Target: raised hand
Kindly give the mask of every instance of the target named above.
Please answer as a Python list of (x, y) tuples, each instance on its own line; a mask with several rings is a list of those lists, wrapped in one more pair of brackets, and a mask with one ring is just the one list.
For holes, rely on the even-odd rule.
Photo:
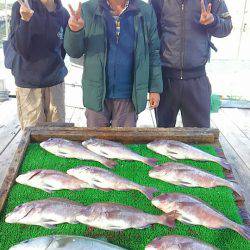
[(203, 25), (208, 25), (213, 23), (214, 21), (214, 17), (212, 13), (211, 12), (212, 4), (210, 3), (209, 2), (207, 10), (204, 2), (204, 0), (201, 0), (201, 12), (200, 23)]
[(68, 23), (69, 26), (72, 31), (77, 32), (84, 28), (84, 21), (82, 17), (82, 5), (83, 4), (79, 3), (78, 8), (75, 12), (74, 10), (70, 4), (69, 3), (70, 17)]
[(28, 2), (29, 1), (19, 0), (18, 1), (20, 5), (20, 11), (21, 19), (27, 22), (29, 22), (34, 13), (34, 12), (30, 7), (28, 3)]

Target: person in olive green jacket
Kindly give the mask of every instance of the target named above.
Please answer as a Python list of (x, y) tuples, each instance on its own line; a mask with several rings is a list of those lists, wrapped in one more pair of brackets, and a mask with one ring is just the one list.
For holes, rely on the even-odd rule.
[(77, 12), (69, 5), (71, 16), (69, 20), (64, 39), (64, 47), (69, 56), (75, 58), (79, 58), (84, 54), (84, 68), (82, 84), (83, 86), (83, 103), (86, 108), (87, 127), (136, 127), (137, 115), (146, 108), (148, 92), (151, 108), (155, 108), (159, 105), (160, 95), (163, 89), (161, 66), (159, 51), (159, 41), (156, 16), (151, 6), (140, 0), (91, 0), (79, 5)]

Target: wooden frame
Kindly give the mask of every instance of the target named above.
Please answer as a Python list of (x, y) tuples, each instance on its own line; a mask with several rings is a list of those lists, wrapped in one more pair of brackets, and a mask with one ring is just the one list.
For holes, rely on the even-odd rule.
[[(167, 129), (159, 128), (101, 128), (95, 129), (71, 127), (73, 126), (54, 127), (46, 126), (28, 128), (24, 133), (4, 181), (0, 191), (0, 211), (2, 211), (10, 190), (18, 173), (19, 168), (21, 165), (28, 145), (32, 142), (41, 142), (53, 137), (58, 137), (70, 140), (79, 141), (83, 141), (93, 137), (117, 141), (127, 144), (140, 143), (147, 143), (156, 140), (163, 139), (178, 140), (186, 143), (195, 144), (208, 144), (218, 148), (221, 152), (221, 156), (224, 156), (219, 140), (219, 130), (215, 129), (187, 128), (171, 128)], [(234, 194), (242, 217), (245, 223), (249, 224), (247, 213), (244, 206), (244, 201), (240, 197)], [(231, 171), (225, 171), (227, 178), (231, 180), (235, 180)]]

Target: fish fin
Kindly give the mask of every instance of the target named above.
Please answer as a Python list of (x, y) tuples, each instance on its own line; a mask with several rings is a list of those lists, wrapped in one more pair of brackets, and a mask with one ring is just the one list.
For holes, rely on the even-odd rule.
[(150, 166), (155, 167), (158, 160), (159, 159), (151, 158), (145, 158), (143, 161), (144, 163)]
[(41, 226), (49, 229), (55, 229), (56, 227), (56, 225), (53, 225), (45, 223), (43, 224), (41, 224)]
[(218, 162), (222, 167), (228, 170), (231, 170), (232, 168), (230, 164), (231, 163), (229, 163), (224, 159), (220, 159)]
[(49, 189), (43, 188), (44, 191), (50, 194), (51, 194), (55, 191), (53, 191)]
[(138, 229), (142, 229), (151, 228), (153, 226), (149, 225), (146, 225), (146, 226), (138, 228)]
[(106, 192), (113, 191), (113, 189), (105, 188), (100, 187), (96, 185), (93, 185), (93, 188), (99, 190)]
[(194, 187), (192, 183), (183, 181), (179, 181), (179, 184), (178, 185), (189, 187)]
[(117, 165), (117, 162), (112, 160), (106, 159), (108, 160), (106, 160), (103, 162), (101, 163), (107, 167), (112, 169), (113, 168)]
[(175, 211), (165, 214), (161, 215), (160, 218), (160, 224), (165, 225), (171, 228), (174, 228), (175, 226), (175, 220), (178, 218), (179, 214)]
[(173, 156), (169, 154), (167, 154), (167, 157), (172, 160), (176, 161), (178, 159)]
[(244, 198), (243, 193), (243, 191), (239, 184), (235, 183), (236, 182), (231, 182), (230, 184), (230, 188), (235, 192), (241, 197)]
[(236, 224), (232, 227), (230, 227), (241, 235), (248, 240), (250, 240), (250, 226), (243, 225), (239, 225), (235, 223)]
[(187, 224), (193, 224), (193, 223), (189, 218), (181, 216), (180, 219), (181, 222)]
[(110, 158), (108, 157), (109, 155), (109, 154), (101, 149), (100, 150), (101, 155), (105, 157)]
[(154, 198), (153, 194), (157, 192), (158, 192), (158, 190), (154, 188), (148, 187), (144, 187), (139, 190), (139, 191), (145, 195), (149, 200), (152, 200)]

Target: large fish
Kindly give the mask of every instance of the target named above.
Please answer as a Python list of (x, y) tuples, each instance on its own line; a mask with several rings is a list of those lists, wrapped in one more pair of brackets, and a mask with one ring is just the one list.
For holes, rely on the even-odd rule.
[(146, 246), (145, 250), (216, 250), (218, 249), (214, 247), (196, 239), (190, 237), (186, 237), (178, 235), (169, 235), (171, 236), (166, 236), (154, 239), (150, 244)]
[(149, 158), (144, 157), (134, 152), (122, 144), (117, 142), (116, 142), (100, 139), (93, 138), (86, 141), (82, 142), (82, 145), (95, 153), (108, 158), (112, 159), (129, 160), (133, 160), (142, 162), (150, 166), (155, 166), (157, 159)]
[(160, 216), (156, 215), (148, 214), (132, 207), (113, 203), (96, 203), (89, 206), (85, 207), (85, 211), (75, 218), (81, 223), (94, 227), (106, 230), (115, 230), (113, 231), (121, 230), (130, 229), (128, 228), (142, 229), (156, 223), (168, 226), (173, 228), (175, 217), (171, 214), (165, 214)]
[(210, 161), (218, 163), (226, 169), (231, 169), (230, 164), (223, 159), (218, 157), (216, 157), (196, 148), (184, 143), (178, 141), (168, 140), (161, 140), (157, 141), (154, 141), (150, 143), (147, 144), (147, 147), (152, 150), (159, 154), (166, 156), (174, 160), (178, 160), (178, 159), (182, 160), (187, 159), (201, 161)]
[(56, 224), (67, 223), (73, 224), (77, 223), (76, 217), (80, 214), (85, 207), (79, 203), (73, 202), (69, 200), (65, 199), (55, 198), (50, 198), (45, 200), (32, 201), (16, 207), (12, 212), (6, 215), (5, 222), (10, 223), (15, 223), (33, 225), (39, 225), (48, 228), (54, 228)]
[(184, 194), (176, 193), (167, 193), (169, 194), (164, 194), (157, 197), (152, 200), (152, 204), (166, 213), (176, 213), (176, 219), (184, 223), (196, 225), (201, 225), (213, 229), (221, 229), (228, 228), (233, 230), (237, 232), (247, 239), (250, 239), (250, 227), (248, 226), (238, 224), (232, 221), (227, 218), (221, 213), (215, 210), (206, 204), (202, 201), (190, 196)]
[(184, 164), (178, 163), (169, 162), (155, 167), (154, 169), (149, 171), (149, 176), (153, 178), (159, 179), (166, 182), (176, 185), (191, 187), (196, 187), (211, 188), (219, 186), (224, 186), (228, 187), (242, 196), (242, 191), (239, 185), (233, 182), (231, 182), (211, 174), (207, 172)]
[(67, 172), (68, 174), (73, 176), (83, 181), (94, 188), (108, 191), (111, 190), (118, 190), (122, 191), (133, 190), (137, 190), (147, 196), (147, 198), (151, 200), (153, 197), (153, 193), (157, 192), (157, 190), (153, 188), (143, 186), (126, 179), (119, 176), (109, 171), (102, 169), (102, 168), (86, 166), (81, 166), (81, 167), (70, 169)]
[(94, 239), (85, 237), (77, 236), (71, 236), (57, 235), (55, 236), (48, 236), (30, 239), (22, 242), (10, 248), (9, 250), (120, 250), (124, 249), (104, 241)]
[(34, 170), (18, 176), (16, 179), (16, 182), (21, 184), (26, 185), (37, 188), (43, 190), (47, 192), (52, 192), (58, 190), (78, 190), (86, 188), (90, 188), (90, 186), (86, 183), (72, 176), (62, 172), (53, 170), (45, 170), (37, 169), (39, 170)]
[(51, 138), (46, 141), (41, 143), (40, 142), (40, 146), (49, 152), (57, 156), (61, 157), (70, 158), (74, 158), (82, 160), (90, 160), (97, 161), (109, 168), (114, 168), (117, 164), (116, 162), (99, 155), (91, 151), (84, 147), (79, 143), (59, 138)]

